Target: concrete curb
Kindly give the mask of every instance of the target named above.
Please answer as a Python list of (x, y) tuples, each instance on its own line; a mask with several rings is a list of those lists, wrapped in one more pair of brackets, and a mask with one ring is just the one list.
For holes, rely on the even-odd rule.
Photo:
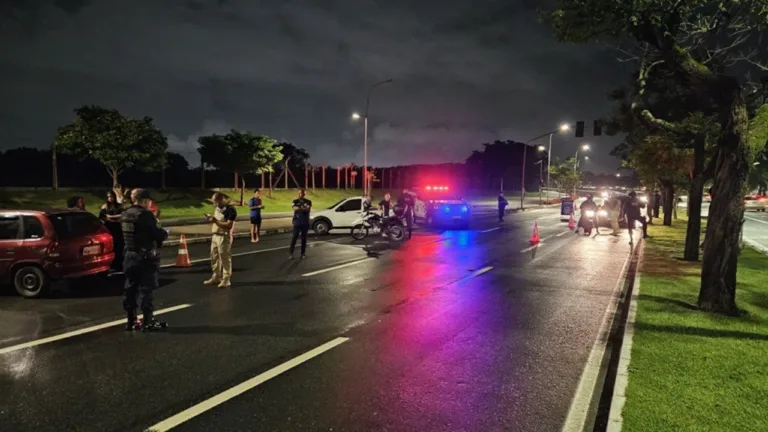
[(765, 247), (745, 236), (744, 238), (743, 236), (744, 243), (745, 243), (750, 247), (766, 255), (768, 255), (768, 248)]
[(631, 355), (634, 336), (637, 310), (637, 301), (640, 291), (640, 273), (638, 269), (635, 276), (633, 291), (630, 302), (628, 314), (622, 341), (617, 373), (611, 400), (608, 422), (606, 426), (606, 432), (621, 432), (623, 425), (623, 410), (626, 400), (626, 390), (628, 385), (629, 375), (629, 367), (631, 360)]

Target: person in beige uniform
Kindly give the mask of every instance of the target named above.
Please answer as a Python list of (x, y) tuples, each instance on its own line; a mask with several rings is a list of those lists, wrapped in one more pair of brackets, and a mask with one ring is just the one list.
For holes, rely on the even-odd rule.
[(622, 207), (622, 203), (616, 195), (612, 195), (607, 201), (604, 206), (608, 212), (611, 224), (611, 227), (613, 231), (612, 234), (614, 237), (620, 235), (619, 219)]
[(232, 233), (237, 215), (235, 208), (229, 205), (228, 198), (225, 194), (217, 192), (213, 195), (212, 200), (214, 203), (214, 215), (205, 214), (207, 222), (211, 224), (212, 228), (211, 255), (212, 277), (203, 283), (207, 285), (218, 284), (218, 288), (227, 288), (231, 286), (232, 261)]

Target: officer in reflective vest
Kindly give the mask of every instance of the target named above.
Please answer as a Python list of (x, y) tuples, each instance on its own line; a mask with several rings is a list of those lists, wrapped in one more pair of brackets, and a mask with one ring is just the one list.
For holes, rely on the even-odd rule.
[[(124, 262), (123, 262), (125, 281), (123, 306), (127, 314), (127, 323), (126, 330), (156, 331), (165, 327), (165, 323), (159, 322), (154, 319), (153, 292), (158, 286), (159, 258), (157, 246), (167, 239), (167, 232), (159, 227), (156, 218), (148, 209), (153, 202), (148, 191), (141, 189), (134, 189), (131, 194), (132, 205), (122, 213), (121, 224), (125, 245)], [(138, 297), (142, 297), (140, 301), (143, 318), (141, 323), (137, 322)]]

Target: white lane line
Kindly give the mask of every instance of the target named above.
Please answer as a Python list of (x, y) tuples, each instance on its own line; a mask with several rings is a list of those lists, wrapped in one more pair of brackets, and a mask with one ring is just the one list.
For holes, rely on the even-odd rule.
[[(27, 342), (9, 347), (0, 348), (0, 355), (28, 348), (54, 342), (65, 339), (81, 335), (126, 323), (126, 318), (121, 319), (61, 334)], [(155, 311), (153, 315), (159, 315), (187, 308), (192, 306), (192, 304), (182, 304), (179, 305)], [(143, 317), (139, 314), (139, 318)]]
[(349, 340), (349, 338), (339, 337), (330, 341), (256, 376), (183, 411), (156, 424), (147, 429), (148, 432), (165, 432), (191, 419), (256, 387), (261, 384), (326, 352)]
[(532, 250), (535, 249), (544, 244), (545, 243), (541, 242), (540, 243), (533, 245), (520, 251), (522, 253), (524, 253)]
[(625, 261), (613, 290), (611, 299), (606, 307), (598, 333), (589, 355), (570, 406), (567, 417), (562, 429), (563, 432), (582, 432), (586, 424), (594, 392), (598, 390), (596, 387), (605, 354), (613, 320), (611, 318), (615, 315), (621, 295), (621, 288), (626, 276), (629, 264), (632, 258), (632, 253), (629, 253)]
[[(278, 250), (288, 249), (291, 246), (280, 246), (282, 247), (277, 247), (237, 253), (233, 254), (232, 253), (232, 257), (242, 256), (256, 254)], [(194, 263), (205, 262), (210, 261), (210, 256), (205, 258), (190, 260), (190, 263)], [(173, 263), (168, 264), (164, 264), (159, 267), (163, 268), (173, 267), (177, 264)], [(322, 242), (313, 242), (308, 244), (309, 245)]]
[(768, 221), (765, 221), (748, 216), (745, 215), (744, 217), (747, 219), (757, 222), (765, 224), (768, 224)]
[(618, 365), (617, 373), (609, 414), (609, 420), (606, 428), (606, 432), (621, 432), (623, 424), (623, 419), (622, 415), (624, 406), (626, 401), (626, 390), (628, 385), (629, 371), (628, 371), (631, 360), (631, 355), (634, 336), (637, 308), (637, 301), (640, 291), (640, 272), (638, 271), (635, 276), (633, 290), (633, 294), (631, 299)]
[(501, 228), (499, 227), (489, 229), (480, 231), (480, 233), (486, 233), (498, 230)]
[(572, 233), (572, 231), (568, 230), (569, 231), (564, 231), (559, 234), (556, 235), (556, 237), (559, 237), (569, 233)]
[(366, 258), (342, 264), (328, 268), (312, 272), (304, 274), (302, 274), (303, 277), (307, 277), (316, 275), (343, 268), (359, 264), (368, 261), (374, 260), (377, 258), (371, 257)]

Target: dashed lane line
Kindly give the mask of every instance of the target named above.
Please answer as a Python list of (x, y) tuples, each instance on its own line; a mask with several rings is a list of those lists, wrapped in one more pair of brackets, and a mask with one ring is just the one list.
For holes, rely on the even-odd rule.
[(302, 273), (302, 277), (308, 277), (328, 272), (343, 268), (349, 267), (355, 265), (369, 261), (377, 259), (373, 257), (370, 257), (362, 259), (353, 261), (338, 265), (323, 269), (303, 274)]

